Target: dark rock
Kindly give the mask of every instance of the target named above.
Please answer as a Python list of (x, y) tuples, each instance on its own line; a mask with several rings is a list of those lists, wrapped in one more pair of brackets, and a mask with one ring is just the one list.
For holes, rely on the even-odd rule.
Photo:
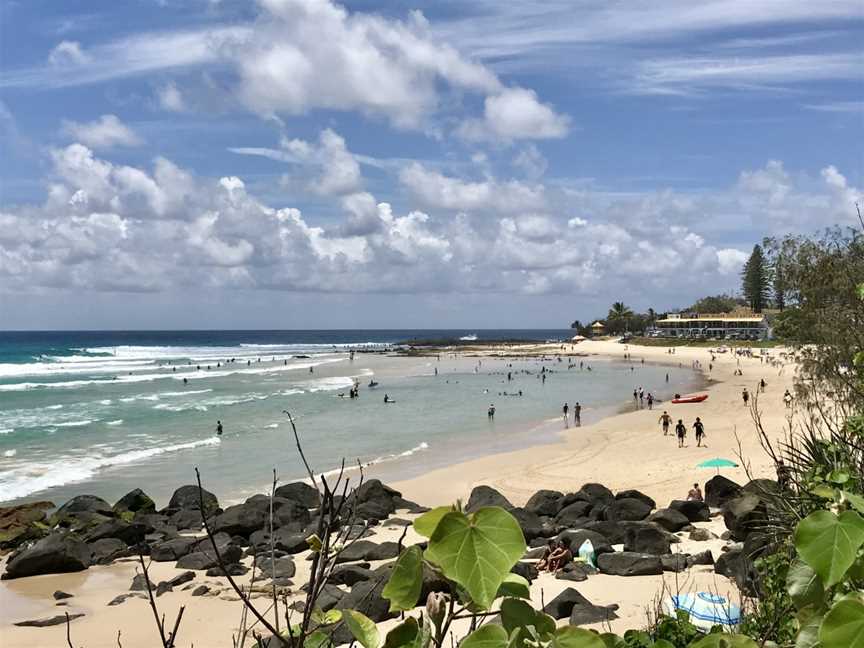
[(303, 482), (294, 482), (278, 487), (275, 491), (275, 496), (295, 501), (308, 509), (318, 507), (319, 503), (318, 493), (316, 489), (309, 485)]
[[(279, 528), (293, 524), (300, 526), (306, 526), (311, 520), (311, 515), (307, 507), (293, 499), (278, 497), (274, 497), (272, 502), (273, 510), (273, 528)], [(251, 507), (261, 511), (265, 516), (265, 521), (261, 528), (269, 530), (270, 498), (265, 495), (256, 495), (246, 500), (245, 506)]]
[(734, 540), (745, 540), (748, 534), (765, 526), (767, 522), (767, 509), (765, 503), (756, 495), (752, 493), (746, 493), (740, 497), (727, 501), (723, 508), (723, 519)]
[(326, 612), (335, 607), (342, 599), (345, 595), (345, 592), (335, 585), (329, 584), (325, 584), (321, 591), (316, 603), (321, 610)]
[(161, 581), (157, 586), (155, 592), (155, 596), (158, 597), (165, 593), (173, 591), (173, 587), (170, 583), (166, 581)]
[(648, 524), (632, 528), (628, 530), (628, 539), (624, 547), (624, 551), (644, 554), (663, 555), (670, 553), (670, 543), (667, 532), (658, 527)]
[(201, 596), (206, 594), (210, 592), (210, 587), (205, 584), (201, 584), (191, 591), (191, 596)]
[(598, 533), (606, 538), (608, 543), (613, 544), (626, 544), (628, 531), (633, 525), (646, 524), (642, 522), (632, 522), (624, 521), (620, 522), (612, 521), (592, 521), (584, 526), (583, 529)]
[(559, 511), (555, 518), (557, 523), (569, 528), (577, 528), (589, 520), (588, 516), (592, 507), (591, 503), (583, 500), (579, 500), (566, 506)]
[(618, 491), (615, 496), (615, 500), (628, 499), (637, 499), (647, 504), (652, 510), (657, 507), (655, 500), (647, 495), (637, 490), (629, 490)]
[(611, 504), (615, 500), (613, 493), (607, 488), (601, 484), (593, 483), (588, 483), (583, 485), (577, 493), (577, 495), (581, 493), (581, 498), (592, 503), (594, 506)]
[[(143, 573), (135, 575), (130, 586), (130, 591), (147, 591), (147, 585), (148, 581)], [(151, 580), (149, 583), (150, 589), (154, 589), (156, 586)]]
[(348, 564), (339, 566), (334, 569), (328, 581), (330, 583), (334, 585), (339, 585), (352, 586), (357, 582), (370, 580), (375, 577), (375, 572), (369, 569), (369, 563), (363, 563), (361, 564)]
[(556, 516), (561, 509), (560, 501), (564, 496), (562, 492), (544, 489), (534, 493), (525, 505), (524, 509), (539, 516)]
[(714, 539), (716, 539), (716, 535), (711, 532), (710, 530), (702, 528), (693, 528), (689, 534), (689, 539), (695, 541), (708, 541)]
[(177, 587), (191, 581), (195, 578), (195, 573), (192, 571), (187, 571), (175, 576), (168, 581), (173, 587)]
[(691, 500), (673, 500), (670, 504), (668, 508), (678, 511), (687, 517), (690, 522), (710, 521), (710, 511), (706, 502)]
[(386, 542), (378, 544), (365, 540), (359, 540), (347, 546), (343, 550), (336, 558), (336, 563), (350, 562), (362, 560), (367, 561), (374, 561), (394, 558), (398, 556), (399, 552), (399, 548), (397, 542)]
[(566, 588), (543, 607), (543, 612), (551, 616), (556, 620), (569, 617), (575, 604), (584, 598), (574, 588)]
[(143, 542), (147, 533), (147, 528), (144, 524), (138, 523), (131, 523), (118, 519), (111, 519), (95, 527), (84, 536), (84, 540), (89, 543), (106, 538), (116, 538), (131, 546)]
[(74, 497), (61, 506), (52, 517), (59, 520), (82, 513), (94, 513), (108, 517), (113, 517), (114, 513), (110, 504), (103, 499), (92, 495), (80, 495)]
[(537, 546), (532, 547), (525, 552), (522, 559), (541, 559), (545, 552), (548, 540), (544, 538), (538, 538), (534, 541)]
[(729, 479), (721, 475), (716, 475), (707, 481), (704, 488), (705, 500), (706, 504), (710, 507), (718, 508), (724, 506), (726, 502), (741, 495), (742, 490), (741, 486)]
[(272, 559), (268, 557), (257, 561), (256, 565), (260, 571), (263, 578), (283, 579), (292, 578), (296, 572), (296, 567), (294, 561), (289, 557), (285, 557)]
[(136, 488), (119, 499), (114, 505), (112, 510), (118, 515), (125, 512), (142, 513), (155, 513), (155, 502), (140, 489)]
[(509, 511), (517, 521), (527, 541), (534, 538), (543, 536), (545, 532), (543, 523), (539, 516), (524, 509), (516, 507), (509, 510)]
[(473, 487), (464, 510), (470, 514), (483, 507), (496, 506), (509, 510), (514, 506), (499, 492), (493, 488), (483, 485)]
[(370, 520), (379, 521), (387, 519), (389, 515), (393, 512), (390, 500), (375, 500), (371, 501), (361, 502), (355, 506), (354, 512), (357, 517), (364, 520)]
[(204, 506), (203, 513), (208, 517), (217, 513), (219, 506), (218, 497), (203, 488), (199, 496), (199, 489), (197, 485), (185, 485), (175, 490), (169, 502), (168, 508), (175, 510), (201, 510), (201, 499), (203, 499)]
[(48, 627), (67, 623), (67, 617), (69, 621), (85, 616), (84, 613), (77, 613), (77, 614), (59, 615), (53, 617), (34, 620), (29, 620), (13, 623), (14, 626), (23, 627)]
[(206, 576), (211, 577), (224, 577), (226, 574), (232, 576), (242, 576), (249, 572), (249, 568), (240, 563), (232, 563), (227, 565), (225, 570), (218, 566), (214, 566), (206, 570)]
[(56, 600), (62, 600), (74, 597), (74, 595), (68, 593), (61, 590), (58, 590), (53, 593), (53, 598)]
[(335, 606), (339, 609), (350, 609), (358, 611), (377, 623), (396, 616), (389, 611), (389, 601), (383, 598), (381, 592), (387, 582), (382, 579), (362, 581), (355, 584), (349, 593), (343, 596)]
[(391, 517), (384, 522), (382, 526), (405, 527), (413, 525), (410, 520), (406, 520), (402, 518), (395, 517)]
[(746, 494), (753, 494), (764, 500), (769, 500), (781, 494), (781, 489), (776, 481), (762, 478), (752, 480), (742, 487), (742, 492)]
[(179, 530), (188, 530), (199, 531), (203, 526), (203, 520), (199, 510), (185, 509), (181, 509), (171, 515), (168, 519), (169, 523)]
[(578, 582), (586, 580), (590, 574), (594, 573), (594, 571), (590, 566), (583, 562), (576, 562), (574, 561), (567, 564), (555, 574), (555, 578), (559, 580), (564, 580)]
[[(178, 560), (176, 565), (178, 569), (205, 570), (215, 567), (218, 563), (215, 552), (214, 553), (211, 547), (206, 550), (198, 551), (185, 555)], [(229, 564), (238, 562), (242, 557), (242, 549), (236, 545), (230, 544), (218, 548), (224, 564)]]
[(54, 508), (54, 503), (47, 501), (36, 502), (9, 507), (0, 507), (0, 549), (10, 549), (15, 548), (26, 541), (38, 539), (44, 536), (47, 532), (44, 526), (39, 526), (47, 519), (47, 511)]
[(276, 548), (291, 554), (299, 553), (306, 550), (309, 546), (306, 538), (302, 535), (297, 534), (281, 533), (281, 528), (274, 536)]
[[(373, 503), (377, 504), (376, 509), (386, 509), (388, 515), (396, 512), (396, 504), (393, 498), (401, 498), (401, 493), (383, 484), (377, 479), (370, 479), (352, 492), (352, 496), (357, 505)], [(377, 519), (385, 519), (387, 516), (376, 518)]]
[(590, 540), (597, 555), (614, 552), (614, 550), (609, 541), (605, 536), (597, 532), (586, 529), (580, 529), (578, 530), (567, 530), (560, 533), (557, 540), (560, 540), (565, 537), (569, 538), (571, 542), (571, 550), (574, 555), (578, 555), (579, 548), (586, 540)]
[(91, 564), (99, 564), (103, 565), (111, 563), (118, 558), (130, 555), (130, 550), (126, 543), (116, 538), (104, 538), (89, 544)]
[(229, 507), (210, 521), (209, 526), (214, 533), (219, 532), (242, 536), (248, 538), (250, 534), (264, 527), (267, 516), (264, 511), (253, 505), (242, 504)]
[(410, 513), (417, 514), (428, 512), (430, 508), (409, 500), (405, 499), (400, 496), (396, 496), (391, 499), (396, 510), (405, 510)]
[(599, 503), (593, 503), (591, 509), (588, 514), (589, 521), (600, 521), (606, 519), (606, 512), (608, 508), (608, 505)]
[(659, 556), (627, 552), (617, 552), (598, 555), (598, 568), (603, 573), (612, 575), (623, 576), (658, 575), (663, 573), (663, 566)]
[(511, 568), (511, 572), (521, 576), (530, 582), (536, 579), (539, 575), (538, 569), (534, 563), (519, 561)]
[(162, 542), (151, 545), (150, 552), (151, 559), (157, 562), (162, 562), (175, 561), (190, 553), (197, 545), (199, 539), (184, 537), (174, 539)]
[(742, 558), (740, 549), (734, 549), (729, 551), (721, 553), (720, 557), (716, 560), (714, 569), (715, 573), (734, 579), (739, 570), (739, 564)]
[(570, 625), (584, 625), (598, 623), (605, 623), (619, 617), (616, 612), (619, 606), (615, 604), (604, 606), (595, 605), (580, 595), (580, 600), (575, 602), (569, 620)]
[(72, 572), (84, 570), (90, 566), (90, 548), (83, 542), (70, 534), (58, 532), (41, 539), (31, 546), (18, 552), (6, 563), (6, 571), (1, 578), (6, 579), (45, 574)]
[(657, 510), (648, 517), (647, 520), (654, 523), (668, 531), (674, 533), (679, 531), (690, 524), (690, 520), (682, 513), (673, 509), (666, 508)]
[(605, 519), (611, 521), (640, 521), (645, 519), (650, 514), (653, 507), (640, 499), (630, 498), (617, 499), (606, 508), (605, 515)]
[(661, 556), (661, 560), (663, 571), (674, 572), (683, 572), (690, 566), (688, 562), (690, 556), (687, 554), (669, 554)]
[(115, 606), (121, 604), (127, 600), (131, 598), (146, 598), (144, 595), (136, 593), (128, 593), (124, 594), (121, 594), (113, 598), (107, 605), (110, 606)]
[(688, 556), (688, 566), (699, 565), (713, 565), (714, 561), (712, 553), (709, 549), (698, 553)]

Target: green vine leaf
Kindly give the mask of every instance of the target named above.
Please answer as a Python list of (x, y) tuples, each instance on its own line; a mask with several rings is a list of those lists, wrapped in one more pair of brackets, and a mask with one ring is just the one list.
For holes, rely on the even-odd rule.
[(864, 519), (854, 511), (845, 511), (839, 516), (823, 509), (810, 514), (798, 524), (794, 536), (796, 549), (805, 562), (810, 565), (819, 576), (826, 587), (830, 587), (840, 581), (854, 561), (858, 550), (864, 542)]
[(823, 618), (821, 614), (814, 614), (801, 623), (795, 642), (795, 648), (820, 648), (819, 633), (820, 628)]
[(626, 642), (624, 639), (613, 633), (608, 632), (599, 634), (599, 638), (604, 642), (605, 648), (629, 648)]
[(389, 580), (382, 591), (382, 596), (390, 601), (390, 612), (404, 611), (413, 609), (416, 605), (421, 592), (423, 578), (422, 549), (415, 545), (404, 550), (397, 561)]
[(343, 610), (343, 619), (354, 637), (358, 641), (366, 648), (378, 648), (380, 644), (380, 636), (376, 624), (370, 619), (361, 613), (353, 610)]
[(453, 506), (437, 507), (423, 514), (414, 520), (413, 527), (417, 533), (424, 537), (431, 538), (441, 519), (447, 514), (454, 511)]
[(501, 626), (493, 624), (487, 624), (470, 634), (460, 643), (459, 648), (507, 648), (508, 642), (508, 635), (506, 630)]
[(864, 514), (864, 497), (844, 490), (842, 494), (852, 507), (856, 509), (859, 513)]
[(535, 609), (526, 601), (514, 598), (507, 598), (502, 602), (500, 610), (501, 614), (501, 622), (506, 631), (511, 634), (518, 629), (534, 627), (538, 635), (548, 635), (554, 632), (556, 627), (555, 620), (549, 615)]
[(319, 609), (315, 609), (312, 613), (311, 617), (314, 622), (319, 625), (331, 625), (339, 622), (342, 618), (342, 611), (334, 608), (326, 612), (324, 612)]
[(517, 598), (530, 599), (530, 584), (528, 580), (521, 576), (511, 572), (506, 575), (498, 590), (496, 598), (505, 597), (513, 597)]
[(331, 645), (331, 640), (327, 633), (321, 630), (315, 630), (307, 636), (303, 644), (304, 648), (324, 648)]
[(439, 566), (444, 575), (465, 588), (474, 603), (484, 609), (489, 609), (497, 594), (498, 589), (506, 576), (525, 551), (525, 542), (521, 529), (513, 516), (500, 507), (483, 507), (469, 517), (461, 512), (452, 511), (441, 517), (430, 540), (425, 556), (429, 561)]
[(422, 632), (415, 618), (410, 617), (389, 631), (384, 641), (383, 648), (419, 648), (422, 644)]
[(833, 605), (831, 609), (824, 618), (819, 632), (822, 648), (864, 648), (864, 603), (859, 599), (849, 597), (842, 599)]
[(585, 629), (572, 626), (565, 626), (557, 630), (554, 635), (550, 644), (550, 648), (605, 648), (605, 644), (598, 634)]
[(824, 589), (817, 573), (805, 562), (798, 560), (790, 567), (787, 577), (787, 590), (793, 603), (798, 610), (808, 606), (820, 606), (824, 600)]
[(759, 648), (758, 644), (747, 636), (736, 634), (717, 633), (710, 634), (695, 642), (690, 644), (689, 648)]

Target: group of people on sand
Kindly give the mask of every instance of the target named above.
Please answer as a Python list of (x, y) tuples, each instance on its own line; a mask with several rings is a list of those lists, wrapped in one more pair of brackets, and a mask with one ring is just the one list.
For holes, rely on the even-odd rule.
[[(651, 392), (647, 392), (641, 386), (634, 389), (633, 394), (634, 401), (636, 405), (640, 409), (644, 407), (646, 402), (649, 410), (653, 410), (653, 403), (657, 400)], [(667, 375), (667, 382), (668, 380), (668, 373)]]
[(573, 553), (571, 547), (571, 539), (565, 536), (557, 540), (553, 539), (549, 539), (542, 556), (536, 565), (539, 572), (545, 571), (549, 573), (556, 573), (563, 569), (567, 564), (573, 560)]
[[(674, 428), (674, 434), (677, 438), (679, 448), (685, 447), (685, 441), (687, 434), (687, 427), (680, 418)], [(701, 418), (697, 416), (694, 423), (692, 424), (697, 442), (697, 447), (702, 447), (702, 442), (706, 436), (704, 424), (701, 420)], [(669, 435), (669, 429), (673, 419), (665, 409), (663, 413), (659, 418), (658, 422), (662, 427), (664, 436)]]
[[(573, 407), (573, 413), (574, 425), (581, 426), (581, 415), (582, 407), (578, 400)], [(563, 419), (566, 427), (569, 427), (569, 415), (570, 409), (569, 405), (566, 401), (562, 407)]]

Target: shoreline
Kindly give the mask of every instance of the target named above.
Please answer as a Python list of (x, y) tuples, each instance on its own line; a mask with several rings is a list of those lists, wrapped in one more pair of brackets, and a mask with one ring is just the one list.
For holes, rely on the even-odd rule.
[[(768, 381), (768, 389), (760, 405), (767, 430), (786, 423), (781, 397), (784, 389), (791, 384), (794, 371), (761, 365), (758, 358), (740, 358), (743, 376), (732, 375), (739, 363), (734, 353), (718, 356), (711, 372), (707, 371), (708, 349), (680, 349), (672, 357), (662, 348), (628, 346), (634, 360), (671, 365), (701, 360), (708, 400), (697, 405), (673, 405), (667, 402), (652, 410), (643, 409), (614, 414), (582, 427), (561, 430), (556, 441), (478, 457), (437, 468), (413, 478), (387, 482), (407, 499), (428, 507), (466, 500), (473, 486), (484, 484), (497, 489), (515, 505), (522, 506), (531, 494), (543, 488), (572, 492), (589, 482), (603, 483), (614, 491), (635, 488), (655, 499), (658, 508), (683, 497), (692, 482), (703, 483), (716, 472), (695, 467), (698, 462), (715, 456), (733, 458), (737, 443), (731, 431), (738, 429), (742, 448), (754, 476), (773, 476), (773, 468), (763, 456), (739, 392), (744, 385), (753, 391), (761, 376)], [(119, 594), (126, 593), (136, 569), (136, 560), (123, 559), (106, 566), (94, 566), (83, 572), (37, 576), (0, 582), (0, 623), (5, 647), (61, 644), (65, 639), (65, 625), (43, 628), (12, 627), (14, 621), (82, 611), (86, 616), (71, 623), (73, 643), (91, 648), (116, 645), (117, 629), (121, 629), (125, 648), (152, 645), (155, 631), (147, 602), (134, 597), (115, 607), (105, 605)], [(657, 594), (682, 580), (690, 588), (698, 587), (737, 597), (735, 585), (709, 567), (695, 567), (680, 575), (621, 577), (598, 574), (574, 586), (596, 604), (620, 604), (619, 618), (611, 623), (613, 631), (644, 625), (646, 607)], [(241, 611), (229, 593), (192, 598), (191, 591), (176, 590), (159, 599), (160, 609), (170, 616), (180, 604), (186, 606), (180, 645), (228, 646)], [(678, 450), (672, 436), (665, 439), (656, 421), (665, 406), (675, 418), (684, 418), (688, 426), (698, 414), (706, 423), (708, 448), (696, 448), (690, 432), (687, 447)], [(626, 347), (614, 342), (584, 342), (577, 345), (578, 353), (621, 360)], [(543, 574), (531, 587), (532, 597), (549, 599), (573, 584)], [(716, 560), (726, 543), (718, 539), (695, 544), (684, 535), (676, 551), (711, 550)], [(182, 571), (169, 562), (153, 564), (151, 578), (156, 582), (177, 576)], [(395, 541), (403, 529), (385, 524), (374, 528), (373, 542)], [(723, 470), (722, 475), (742, 484), (748, 481), (743, 467)], [(67, 604), (58, 608), (51, 594), (58, 589), (74, 594)], [(710, 522), (694, 525), (721, 534), (723, 522), (715, 518)], [(297, 560), (297, 587), (304, 582), (309, 563)], [(218, 583), (221, 579), (205, 578), (203, 572), (197, 574), (195, 583)], [(367, 478), (378, 478), (379, 472), (374, 465), (365, 471)], [(0, 571), (5, 567), (6, 557), (0, 559)]]

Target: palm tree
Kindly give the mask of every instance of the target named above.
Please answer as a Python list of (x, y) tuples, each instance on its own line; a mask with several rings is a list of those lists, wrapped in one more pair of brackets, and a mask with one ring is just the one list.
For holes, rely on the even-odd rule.
[(612, 320), (621, 319), (630, 319), (633, 315), (633, 311), (622, 302), (615, 302), (610, 309), (608, 315), (608, 319)]

